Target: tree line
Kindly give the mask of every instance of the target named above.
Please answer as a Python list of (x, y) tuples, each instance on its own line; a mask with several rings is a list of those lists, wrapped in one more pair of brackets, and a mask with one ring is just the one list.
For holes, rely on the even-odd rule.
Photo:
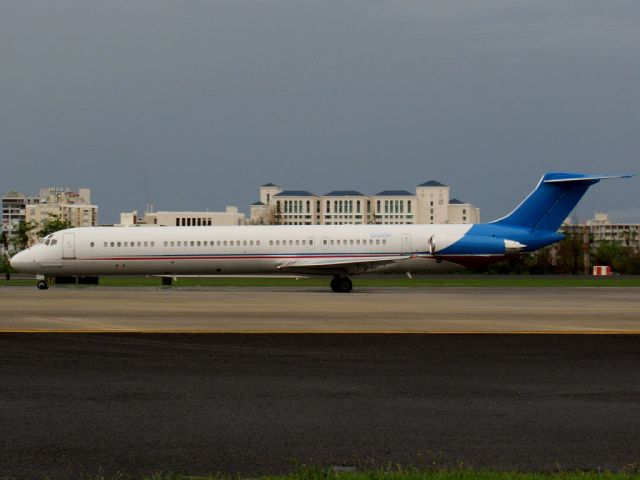
[(585, 261), (589, 262), (586, 269), (590, 273), (591, 266), (598, 265), (610, 266), (615, 273), (623, 274), (640, 275), (640, 251), (632, 246), (617, 242), (607, 241), (601, 241), (596, 244), (589, 243), (587, 247), (588, 255), (585, 255), (585, 245), (581, 234), (566, 234), (564, 239), (553, 245), (534, 252), (515, 257), (493, 265), (472, 270), (477, 273), (510, 274), (583, 274), (585, 270)]

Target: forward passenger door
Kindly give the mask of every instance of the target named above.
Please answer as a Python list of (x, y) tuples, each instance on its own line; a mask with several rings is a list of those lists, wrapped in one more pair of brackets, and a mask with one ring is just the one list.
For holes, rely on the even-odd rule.
[(75, 233), (63, 233), (62, 245), (63, 249), (62, 258), (65, 259), (76, 259), (75, 252)]

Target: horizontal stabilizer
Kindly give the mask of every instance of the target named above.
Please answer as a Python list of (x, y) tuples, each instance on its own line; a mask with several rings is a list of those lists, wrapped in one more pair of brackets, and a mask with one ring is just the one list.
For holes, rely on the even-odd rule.
[[(600, 175), (591, 175), (581, 174), (577, 175), (571, 174), (554, 174), (552, 175), (558, 175), (557, 179), (555, 177), (544, 179), (544, 183), (555, 183), (570, 182), (593, 181), (597, 181), (607, 179), (630, 178), (636, 175), (634, 174)], [(563, 177), (560, 175), (569, 175), (569, 177)]]

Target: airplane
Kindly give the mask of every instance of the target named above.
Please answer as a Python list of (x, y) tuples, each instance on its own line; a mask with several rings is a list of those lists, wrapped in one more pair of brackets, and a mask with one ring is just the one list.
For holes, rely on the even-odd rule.
[(37, 274), (39, 290), (48, 288), (47, 279), (58, 276), (151, 275), (169, 278), (184, 276), (278, 275), (332, 275), (330, 285), (333, 292), (350, 292), (352, 288), (351, 276), (367, 273), (406, 273), (410, 278), (412, 273), (445, 272), (489, 264), (548, 246), (565, 238), (557, 230), (590, 186), (604, 179), (629, 178), (634, 175), (592, 175), (580, 173), (554, 172), (543, 175), (536, 187), (511, 213), (495, 221), (479, 224), (434, 224), (237, 226), (185, 227), (90, 227), (66, 229), (49, 235), (42, 242), (15, 255), (9, 263), (18, 272)]

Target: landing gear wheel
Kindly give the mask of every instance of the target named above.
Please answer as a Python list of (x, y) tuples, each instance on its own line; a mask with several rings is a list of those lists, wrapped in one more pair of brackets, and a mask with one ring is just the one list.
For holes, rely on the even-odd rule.
[(349, 277), (339, 277), (337, 276), (332, 279), (331, 283), (331, 287), (332, 291), (340, 293), (346, 293), (352, 291), (352, 282)]
[(39, 280), (37, 283), (37, 288), (41, 290), (45, 290), (49, 288), (47, 282), (44, 280)]

